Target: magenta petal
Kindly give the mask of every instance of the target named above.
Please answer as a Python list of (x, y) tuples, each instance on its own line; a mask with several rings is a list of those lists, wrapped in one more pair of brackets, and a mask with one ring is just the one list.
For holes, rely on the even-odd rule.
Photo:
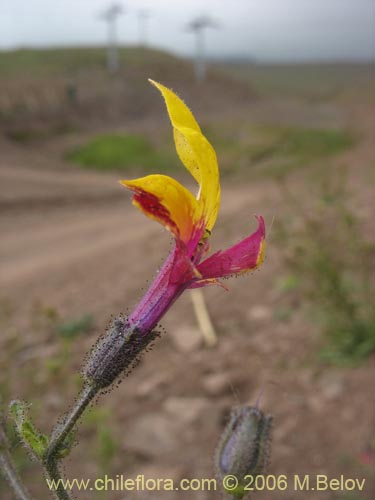
[(189, 285), (198, 275), (193, 263), (187, 254), (184, 244), (176, 239), (174, 246), (167, 259), (149, 288), (147, 292), (138, 304), (128, 319), (130, 324), (137, 327), (141, 333), (146, 333), (153, 329), (174, 302)]
[[(202, 280), (211, 280), (234, 275), (253, 270), (259, 266), (263, 262), (265, 242), (265, 226), (263, 217), (257, 215), (257, 219), (259, 223), (258, 228), (254, 233), (237, 244), (224, 251), (218, 251), (202, 262), (196, 267), (202, 276)], [(200, 280), (196, 282), (195, 286), (199, 286)]]

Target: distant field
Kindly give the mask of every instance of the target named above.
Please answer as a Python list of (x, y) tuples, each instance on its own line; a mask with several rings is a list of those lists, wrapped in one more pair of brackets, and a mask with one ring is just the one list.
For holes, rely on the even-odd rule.
[(336, 93), (349, 88), (366, 87), (369, 91), (374, 85), (374, 64), (343, 64), (333, 62), (324, 64), (285, 64), (279, 65), (275, 64), (229, 63), (217, 65), (218, 69), (238, 80), (250, 82), (255, 89), (263, 94), (276, 94), (306, 96), (331, 99)]
[[(67, 48), (45, 49), (23, 49), (5, 52), (0, 52), (0, 79), (17, 77), (21, 78), (47, 76), (72, 76), (83, 71), (98, 70), (105, 71), (106, 63), (106, 51), (105, 47), (93, 47), (91, 48)], [(177, 62), (177, 58), (163, 51), (151, 50), (140, 48), (119, 48), (119, 55), (120, 64), (135, 67), (141, 65), (149, 64), (156, 65)]]
[[(356, 140), (348, 131), (342, 130), (283, 127), (252, 127), (249, 131), (250, 140), (228, 138), (228, 130), (223, 127), (209, 127), (205, 131), (217, 148), (217, 152), (221, 160), (221, 172), (223, 176), (253, 176), (258, 174), (270, 176), (278, 176), (286, 174), (301, 167), (310, 165), (313, 161), (334, 156), (352, 147)], [(148, 140), (144, 136), (104, 134), (95, 137), (78, 147), (67, 152), (65, 159), (80, 166), (105, 171), (134, 171), (135, 166), (139, 172), (146, 174), (153, 169), (165, 173), (181, 170), (171, 146), (171, 141), (166, 139), (157, 148)]]
[[(222, 63), (210, 62), (211, 69), (231, 75), (234, 79), (250, 81), (261, 91), (273, 91), (277, 90), (287, 92), (301, 91), (316, 88), (329, 88), (374, 83), (374, 65), (369, 63), (348, 64), (342, 63), (309, 64), (305, 63), (295, 64), (263, 64), (248, 62), (229, 62)], [(70, 48), (38, 49), (23, 49), (11, 51), (0, 51), (0, 80), (17, 77), (21, 78), (47, 76), (70, 76), (94, 69), (104, 71), (106, 64), (106, 47), (72, 47)], [(124, 68), (147, 67), (151, 69), (159, 66), (174, 65), (174, 71), (180, 70), (182, 65), (187, 61), (164, 51), (137, 47), (121, 47), (119, 51), (120, 65)]]
[[(24, 144), (47, 141), (85, 131), (93, 131), (93, 135), (66, 147), (62, 154), (65, 160), (85, 167), (103, 170), (119, 169), (131, 171), (137, 165), (147, 172), (156, 167), (163, 171), (173, 170), (177, 167), (167, 129), (155, 124), (151, 132), (131, 136), (115, 128), (131, 120), (145, 119), (157, 124), (161, 118), (159, 102), (147, 84), (147, 78), (151, 76), (171, 86), (187, 99), (202, 116), (209, 116), (213, 110), (220, 117), (206, 119), (206, 132), (217, 148), (221, 161), (222, 174), (232, 176), (260, 173), (273, 176), (286, 173), (317, 160), (337, 154), (351, 147), (357, 138), (349, 126), (343, 125), (335, 110), (325, 107), (327, 103), (331, 104), (344, 92), (368, 93), (371, 89), (372, 67), (368, 65), (345, 65), (341, 64), (321, 65), (263, 65), (246, 62), (242, 63), (210, 64), (208, 81), (202, 85), (196, 85), (191, 61), (160, 51), (134, 47), (120, 49), (120, 71), (115, 77), (106, 73), (106, 52), (104, 47), (90, 48), (65, 48), (42, 50), (19, 50), (11, 52), (0, 52), (0, 124), (4, 124), (6, 137), (15, 143)], [(261, 107), (258, 115), (256, 103), (260, 99), (274, 99), (274, 103)], [(298, 100), (298, 110), (286, 104), (285, 98)], [(275, 111), (274, 106), (281, 102), (285, 108)], [(249, 106), (250, 114), (246, 113), (244, 106)]]

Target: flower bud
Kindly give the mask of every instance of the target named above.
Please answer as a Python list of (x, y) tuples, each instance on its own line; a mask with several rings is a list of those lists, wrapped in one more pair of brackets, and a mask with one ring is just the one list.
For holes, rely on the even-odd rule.
[(250, 481), (249, 476), (256, 476), (264, 473), (268, 465), (271, 434), (272, 419), (272, 415), (264, 416), (263, 412), (256, 407), (248, 406), (233, 409), (231, 417), (222, 435), (216, 454), (216, 467), (219, 478), (222, 479), (226, 476), (235, 476), (238, 482), (236, 488), (226, 491), (233, 496), (241, 498), (247, 493), (244, 488)]
[(112, 323), (102, 338), (101, 337), (88, 356), (83, 372), (83, 376), (91, 385), (95, 385), (99, 389), (103, 389), (111, 385), (123, 372), (128, 373), (132, 369), (139, 359), (141, 352), (147, 348), (160, 334), (154, 330), (147, 333), (142, 333), (135, 327), (130, 326), (124, 318), (118, 316)]

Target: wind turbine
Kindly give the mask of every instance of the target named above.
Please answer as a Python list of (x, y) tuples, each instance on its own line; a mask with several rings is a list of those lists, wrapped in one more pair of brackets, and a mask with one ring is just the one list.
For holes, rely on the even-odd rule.
[(147, 27), (148, 21), (150, 17), (150, 11), (149, 11), (145, 9), (140, 9), (137, 13), (138, 22), (139, 44), (141, 46), (146, 47), (147, 45), (147, 34), (148, 36)]
[(196, 46), (195, 59), (195, 76), (197, 82), (201, 82), (205, 80), (206, 74), (205, 46), (205, 30), (208, 28), (218, 28), (218, 24), (213, 20), (207, 16), (199, 16), (192, 20), (187, 26), (187, 30), (193, 32), (195, 35)]
[(123, 7), (119, 4), (113, 2), (101, 15), (101, 19), (107, 22), (107, 26), (108, 30), (107, 35), (107, 68), (109, 72), (113, 74), (117, 72), (119, 68), (118, 48), (117, 43), (117, 19), (119, 15), (123, 14)]

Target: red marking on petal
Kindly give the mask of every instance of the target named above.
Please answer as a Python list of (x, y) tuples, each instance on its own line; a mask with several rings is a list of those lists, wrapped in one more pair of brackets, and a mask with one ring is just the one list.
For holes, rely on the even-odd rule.
[(143, 210), (157, 219), (165, 226), (169, 228), (176, 236), (179, 234), (179, 230), (176, 224), (172, 219), (169, 210), (165, 207), (162, 204), (158, 197), (146, 191), (142, 190), (138, 188), (133, 198), (135, 202), (139, 204), (142, 209)]

